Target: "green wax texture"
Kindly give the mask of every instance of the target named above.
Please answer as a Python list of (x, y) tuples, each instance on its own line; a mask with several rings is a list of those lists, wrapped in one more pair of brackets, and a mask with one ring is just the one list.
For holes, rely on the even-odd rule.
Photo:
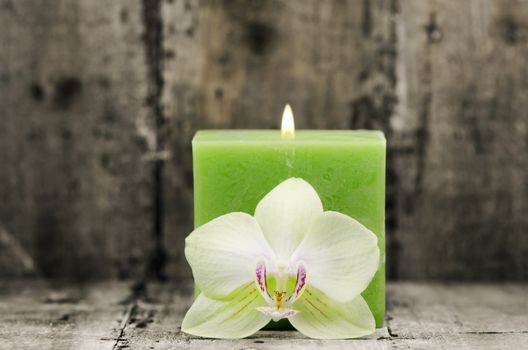
[(239, 211), (253, 215), (258, 202), (271, 190), (283, 181), (291, 177), (299, 177), (310, 183), (320, 196), (324, 209), (341, 212), (357, 220), (377, 235), (381, 256), (380, 267), (369, 286), (362, 294), (374, 315), (377, 327), (382, 327), (385, 309), (385, 237), (384, 230), (386, 141), (382, 132), (362, 130), (304, 130), (296, 131), (294, 139), (284, 139), (278, 130), (202, 130), (195, 135), (192, 144), (193, 149), (195, 228), (223, 214)]

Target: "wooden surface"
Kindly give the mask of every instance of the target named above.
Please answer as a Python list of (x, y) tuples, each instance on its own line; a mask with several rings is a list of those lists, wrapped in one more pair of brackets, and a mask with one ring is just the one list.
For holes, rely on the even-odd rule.
[(148, 85), (145, 54), (141, 36), (143, 32), (141, 4), (136, 1), (106, 1), (104, 5), (89, 1), (35, 1), (31, 0), (13, 1), (0, 0), (0, 22), (4, 25), (0, 35), (0, 223), (21, 245), (33, 259), (38, 270), (43, 276), (64, 277), (80, 280), (101, 276), (129, 277), (141, 273), (151, 244), (153, 195), (152, 162), (142, 160), (149, 150), (149, 139), (155, 137), (148, 127), (149, 107), (144, 103)]
[[(15, 246), (21, 248), (19, 256), (31, 258), (38, 274), (81, 280), (103, 277), (153, 276), (190, 277), (183, 255), (183, 240), (192, 228), (192, 160), (190, 142), (195, 131), (201, 128), (277, 128), (284, 103), (292, 103), (298, 128), (378, 128), (385, 132), (389, 141), (387, 180), (387, 209), (388, 275), (390, 279), (487, 280), (528, 280), (528, 271), (528, 123), (528, 71), (525, 62), (528, 52), (528, 2), (519, 0), (346, 0), (235, 0), (231, 1), (211, 0), (0, 0), (0, 211), (0, 224), (10, 237), (0, 247), (0, 255)], [(19, 275), (22, 261), (0, 268), (4, 275)]]
[(524, 347), (528, 341), (528, 285), (455, 284), (451, 285), (408, 283), (390, 284), (388, 290), (388, 312), (385, 326), (367, 338), (354, 340), (325, 341), (308, 339), (295, 331), (262, 331), (249, 338), (241, 340), (223, 340), (203, 339), (183, 334), (178, 330), (184, 314), (192, 301), (192, 287), (191, 283), (169, 284), (132, 285), (114, 282), (91, 284), (80, 286), (54, 286), (41, 281), (2, 280), (0, 286), (0, 349), (25, 348), (48, 349), (203, 349), (314, 349), (323, 347), (327, 349), (398, 349), (417, 348), (440, 349), (519, 349)]
[(406, 143), (414, 152), (408, 154), (402, 153), (395, 160), (399, 184), (396, 191), (398, 227), (391, 233), (397, 248), (393, 249), (396, 276), (404, 279), (417, 278), (472, 280), (477, 279), (524, 280), (528, 279), (528, 237), (525, 233), (528, 229), (528, 147), (528, 70), (524, 60), (528, 53), (528, 1), (421, 1), (402, 1), (397, 22), (399, 62), (401, 75), (398, 99), (401, 101), (391, 122), (399, 127), (392, 141), (395, 151)]

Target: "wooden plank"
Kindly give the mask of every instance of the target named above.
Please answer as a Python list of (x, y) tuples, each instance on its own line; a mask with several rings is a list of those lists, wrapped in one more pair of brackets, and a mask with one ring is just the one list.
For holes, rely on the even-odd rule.
[(126, 315), (127, 307), (122, 304), (130, 291), (124, 283), (104, 283), (88, 286), (74, 286), (54, 287), (43, 281), (38, 282), (25, 280), (19, 281), (2, 280), (0, 284), (0, 349), (16, 349), (20, 348), (29, 349), (113, 349), (121, 330), (121, 324)]
[(404, 338), (424, 339), (471, 335), (500, 335), (511, 334), (524, 335), (528, 338), (528, 286), (508, 284), (498, 285), (466, 284), (443, 285), (439, 284), (391, 283), (388, 293), (388, 302), (389, 314), (388, 325), (390, 333), (393, 337)]
[(178, 286), (162, 285), (151, 285), (138, 305), (133, 317), (134, 321), (127, 326), (123, 333), (124, 344), (139, 349), (167, 349), (176, 347), (187, 349), (230, 349), (234, 347), (264, 349), (314, 349), (323, 347), (327, 349), (387, 349), (422, 348), (443, 349), (447, 348), (476, 349), (482, 348), (499, 349), (505, 346), (522, 347), (528, 339), (528, 302), (525, 297), (528, 291), (528, 285), (468, 285), (460, 284), (450, 285), (405, 283), (389, 284), (387, 326), (367, 338), (355, 340), (324, 341), (307, 339), (296, 331), (262, 331), (246, 339), (234, 341), (229, 340), (207, 339), (186, 335), (178, 331), (182, 319), (192, 300), (192, 288), (187, 283)]
[(392, 253), (397, 256), (392, 265), (394, 277), (406, 279), (483, 280), (526, 280), (528, 276), (528, 220), (525, 214), (528, 209), (528, 159), (527, 155), (528, 103), (525, 92), (528, 87), (528, 72), (525, 59), (528, 53), (527, 36), (528, 3), (523, 1), (435, 1), (401, 0), (397, 22), (398, 44), (398, 107), (393, 118), (396, 156), (395, 168), (398, 175), (397, 222)]
[[(196, 130), (203, 128), (278, 128), (285, 103), (291, 103), (295, 114), (297, 128), (341, 129), (378, 127), (390, 133), (389, 115), (395, 100), (393, 91), (395, 50), (392, 15), (394, 9), (391, 1), (275, 1), (167, 1), (162, 4), (163, 42), (165, 53), (163, 67), (163, 99), (165, 124), (166, 148), (173, 153), (164, 170), (165, 222), (166, 243), (171, 259), (170, 275), (182, 274), (181, 267), (187, 265), (183, 256), (183, 240), (192, 228), (192, 169), (191, 140)], [(183, 275), (189, 276), (188, 268)]]
[(137, 284), (131, 287), (123, 283), (110, 282), (76, 286), (53, 286), (43, 281), (21, 280), (0, 280), (0, 349), (25, 348), (52, 349), (86, 348), (109, 349), (129, 348), (136, 349), (214, 349), (218, 350), (237, 348), (272, 349), (398, 349), (417, 348), (444, 349), (448, 348), (481, 349), (523, 348), (528, 340), (528, 303), (526, 299), (528, 285), (497, 285), (458, 284), (448, 285), (407, 283), (389, 284), (387, 327), (380, 329), (374, 334), (363, 339), (326, 341), (309, 339), (294, 331), (261, 331), (246, 339), (238, 340), (205, 339), (184, 334), (179, 330), (184, 314), (192, 302), (193, 288), (190, 282), (155, 284)]
[(61, 1), (1, 0), (0, 5), (0, 46), (0, 164), (0, 221), (30, 254), (41, 273), (46, 276), (80, 279), (108, 276), (126, 277), (141, 274), (152, 234), (152, 180), (150, 163), (141, 160), (149, 150), (156, 133), (149, 128), (150, 114), (145, 102), (148, 87), (144, 48), (142, 41), (143, 30), (142, 7), (138, 1)]
[(480, 334), (478, 335), (472, 334), (460, 336), (458, 335), (451, 335), (446, 337), (442, 337), (430, 339), (404, 339), (400, 341), (393, 342), (395, 345), (394, 349), (452, 349), (471, 350), (488, 349), (492, 350), (515, 349), (524, 347), (528, 338), (527, 334)]

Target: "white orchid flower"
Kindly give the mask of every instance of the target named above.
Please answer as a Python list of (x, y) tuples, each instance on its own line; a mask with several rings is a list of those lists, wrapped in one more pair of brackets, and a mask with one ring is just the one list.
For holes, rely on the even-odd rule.
[(375, 331), (375, 321), (371, 311), (360, 293), (367, 287), (378, 268), (379, 254), (376, 236), (357, 221), (346, 215), (331, 211), (324, 211), (320, 198), (312, 186), (302, 179), (290, 178), (277, 186), (262, 199), (257, 206), (254, 217), (243, 212), (234, 212), (219, 217), (194, 230), (186, 239), (185, 255), (192, 269), (196, 285), (202, 290), (183, 319), (182, 330), (186, 333), (205, 337), (224, 338), (243, 338), (255, 333), (269, 322), (285, 318), (299, 331), (309, 337), (323, 339), (338, 339), (359, 337)]

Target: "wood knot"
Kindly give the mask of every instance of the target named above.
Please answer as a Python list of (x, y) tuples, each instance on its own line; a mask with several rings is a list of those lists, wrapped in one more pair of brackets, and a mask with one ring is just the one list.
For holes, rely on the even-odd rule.
[(436, 43), (441, 41), (443, 36), (440, 28), (437, 24), (436, 13), (432, 12), (430, 15), (428, 23), (424, 28), (427, 35), (428, 42), (431, 43)]
[(276, 32), (274, 28), (267, 24), (263, 22), (257, 21), (252, 21), (247, 23), (245, 27), (245, 33), (246, 31), (245, 40), (251, 52), (257, 55), (262, 55), (268, 51), (272, 45), (275, 40), (276, 36)]
[(53, 98), (54, 104), (57, 108), (65, 110), (69, 108), (72, 104), (75, 98), (80, 92), (82, 89), (82, 82), (78, 78), (74, 77), (65, 77), (58, 81), (55, 86), (54, 99)]
[(515, 18), (511, 15), (507, 15), (499, 19), (497, 26), (499, 31), (500, 36), (504, 42), (510, 45), (515, 45), (519, 41), (520, 37), (520, 30), (519, 25)]

